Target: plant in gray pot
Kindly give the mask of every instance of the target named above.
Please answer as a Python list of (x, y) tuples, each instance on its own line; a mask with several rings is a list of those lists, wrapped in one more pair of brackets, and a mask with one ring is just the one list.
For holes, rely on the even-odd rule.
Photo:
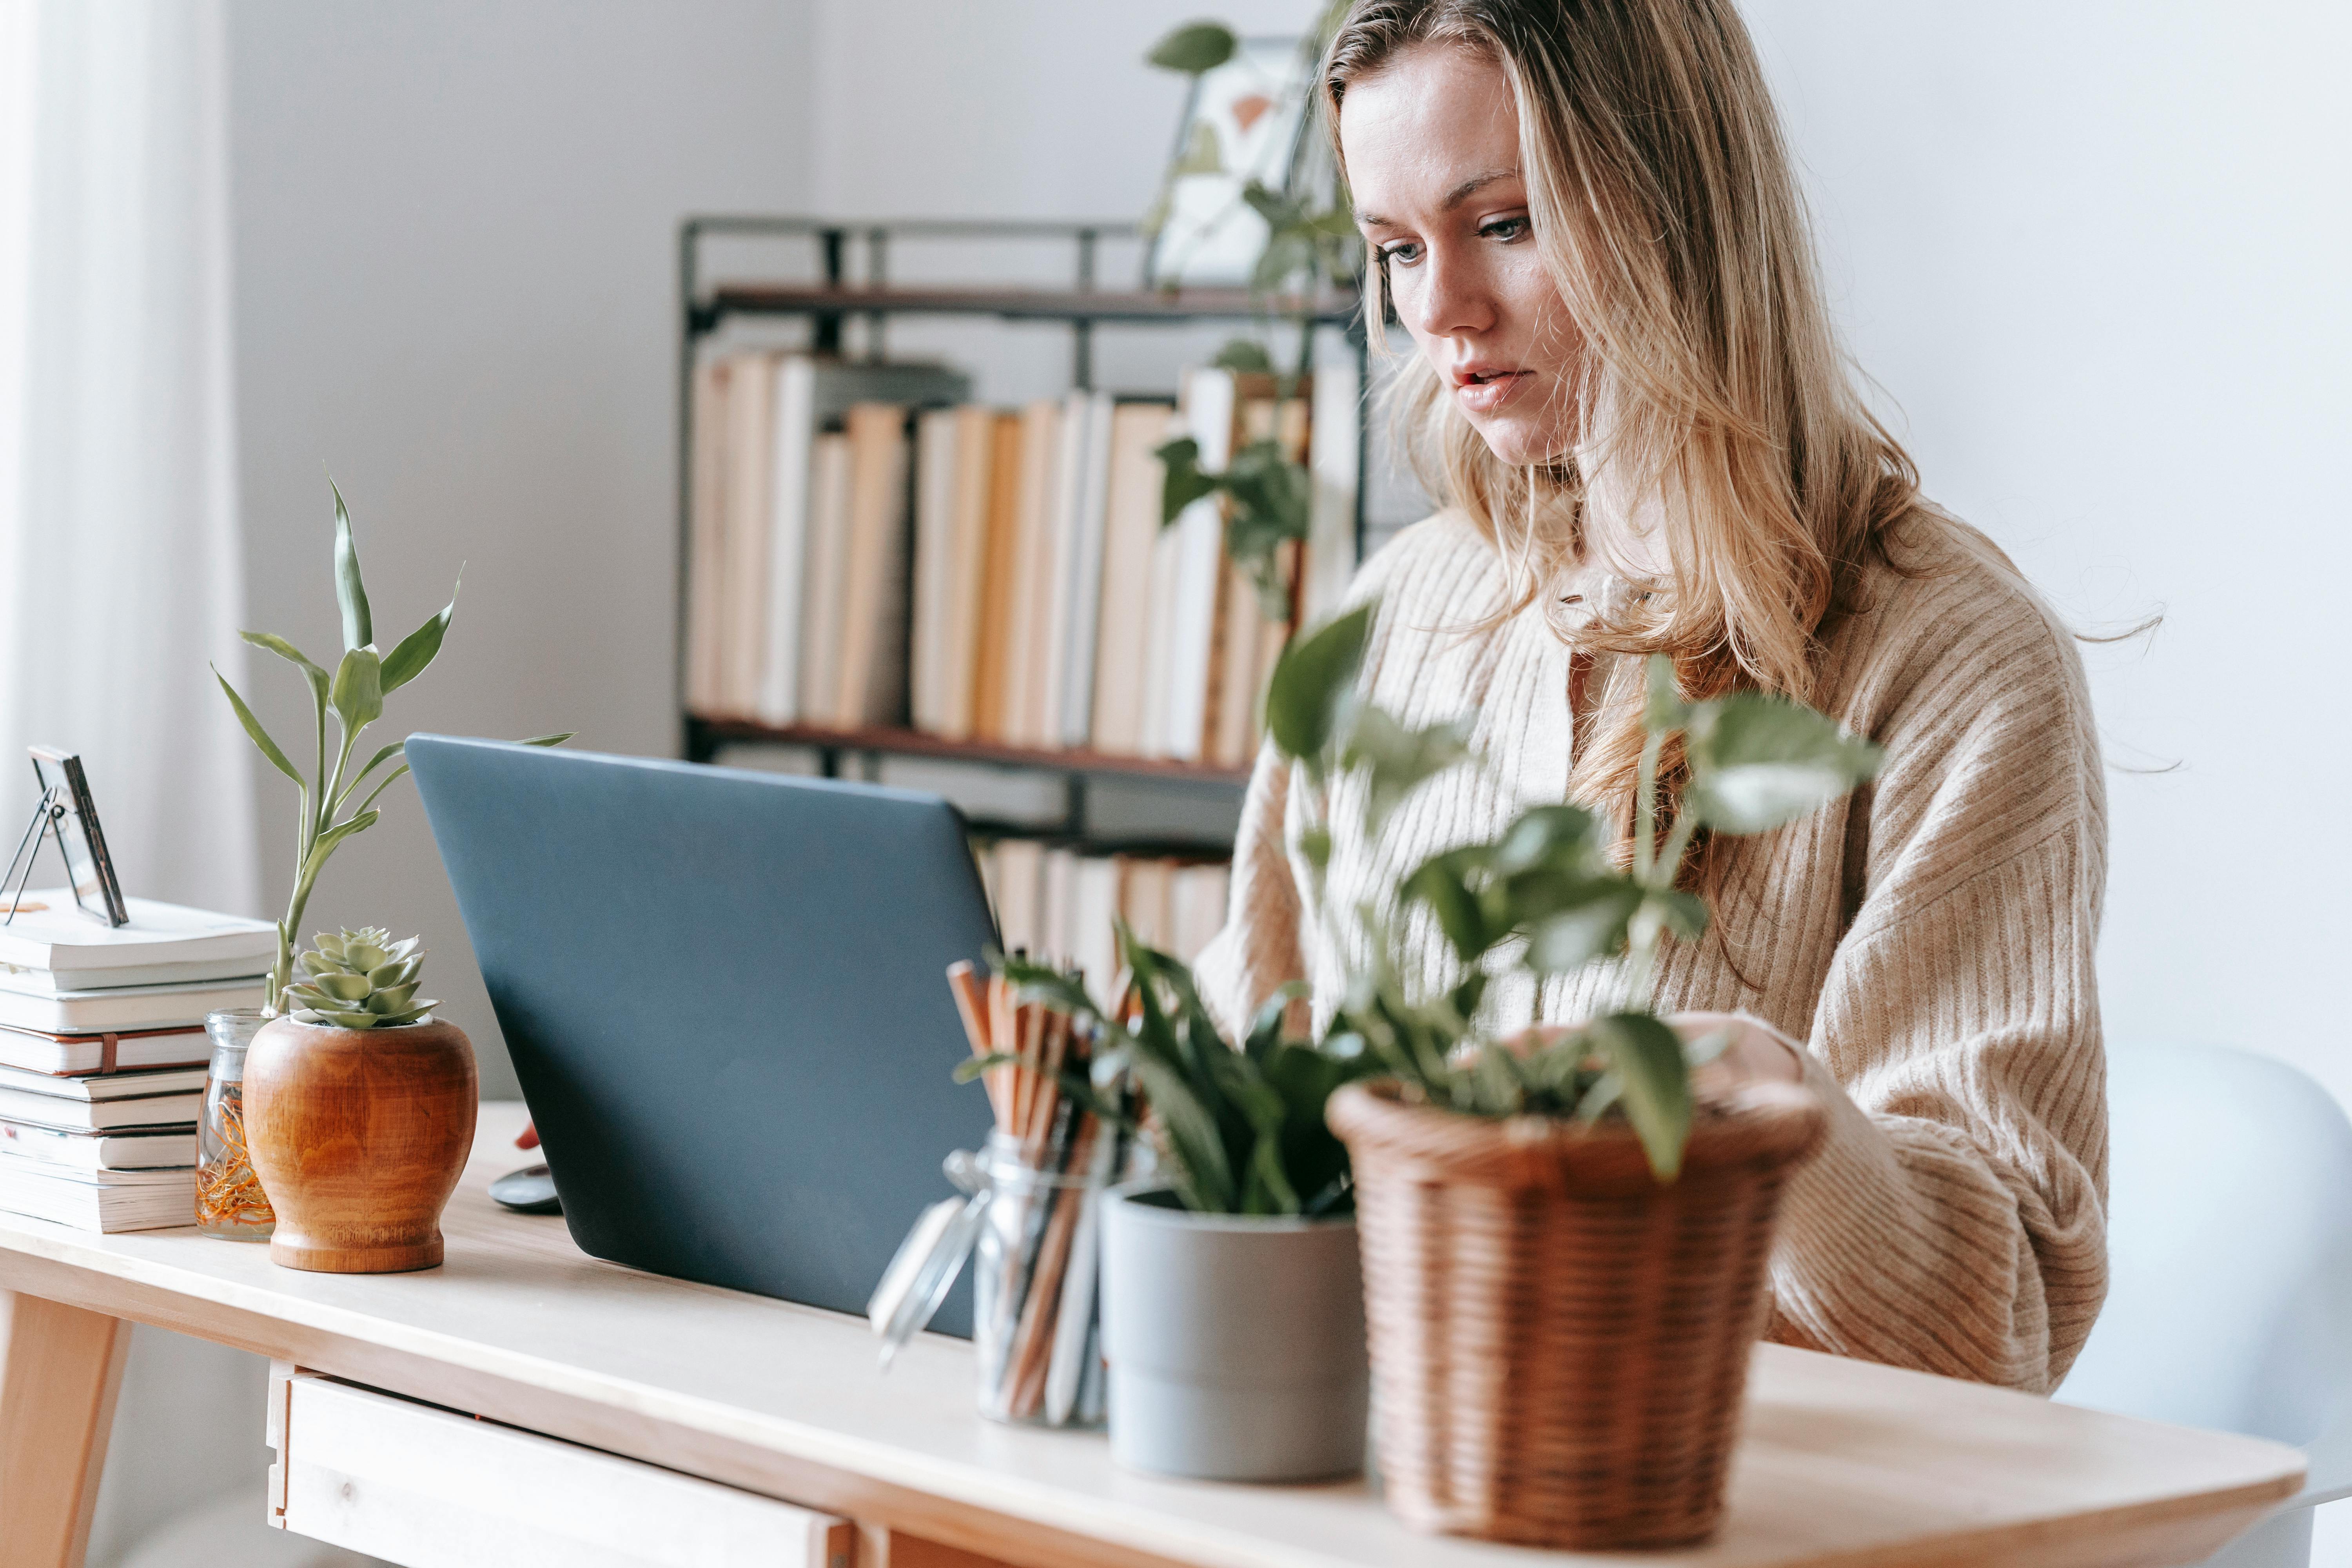
[(1356, 1473), (1363, 1466), (1369, 1392), (1362, 1287), (1347, 1151), (1327, 1126), (1325, 1109), (1334, 1089), (1377, 1068), (1369, 1055), (1336, 1055), (1284, 1035), (1287, 990), (1268, 1002), (1238, 1047), (1221, 1037), (1182, 963), (1139, 942), (1122, 927), (1118, 937), (1131, 981), (1118, 1019), (1104, 1018), (1074, 978), (1013, 958), (1002, 966), (1024, 993), (1099, 1030), (1094, 1078), (1066, 1084), (1105, 1117), (1121, 1119), (1125, 1102), (1101, 1089), (1116, 1075), (1129, 1075), (1150, 1109), (1144, 1130), (1157, 1146), (1157, 1174), (1113, 1191), (1104, 1211), (1102, 1306), (1113, 1458), (1129, 1469), (1198, 1479), (1265, 1482), (1318, 1479)]

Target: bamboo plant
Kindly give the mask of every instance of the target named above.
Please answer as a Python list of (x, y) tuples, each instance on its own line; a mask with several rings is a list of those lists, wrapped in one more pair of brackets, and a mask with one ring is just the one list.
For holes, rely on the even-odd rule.
[[(283, 1008), (288, 988), (294, 981), (296, 935), (318, 877), (337, 847), (375, 825), (382, 815), (374, 803), (410, 768), (403, 758), (404, 740), (383, 745), (355, 771), (351, 765), (363, 732), (383, 716), (385, 697), (420, 676), (437, 656), (453, 617), (457, 597), (398, 643), (388, 656), (379, 653), (346, 504), (330, 479), (334, 503), (334, 581), (345, 649), (331, 674), (278, 635), (246, 630), (240, 637), (295, 666), (308, 684), (314, 710), (314, 764), (308, 776), (273, 739), (236, 689), (215, 668), (214, 672), (246, 732), (267, 760), (297, 784), (300, 795), (294, 840), (294, 883), (286, 913), (278, 925), (278, 953), (266, 990), (265, 1013), (275, 1017)], [(532, 738), (524, 744), (554, 745), (571, 738), (568, 733)], [(328, 721), (331, 712), (337, 732), (331, 748)]]

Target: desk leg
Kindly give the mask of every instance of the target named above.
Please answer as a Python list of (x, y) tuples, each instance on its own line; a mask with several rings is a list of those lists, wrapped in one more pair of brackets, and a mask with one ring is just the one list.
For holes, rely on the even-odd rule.
[(0, 1568), (81, 1568), (131, 1333), (129, 1324), (110, 1317), (24, 1294), (0, 1291)]

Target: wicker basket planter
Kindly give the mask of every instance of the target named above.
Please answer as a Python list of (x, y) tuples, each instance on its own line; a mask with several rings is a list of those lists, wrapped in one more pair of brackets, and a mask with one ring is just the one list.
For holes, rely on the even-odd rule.
[(1390, 1506), (1416, 1529), (1586, 1551), (1682, 1545), (1705, 1540), (1717, 1526), (1752, 1344), (1763, 1326), (1765, 1267), (1780, 1189), (1822, 1133), (1824, 1112), (1812, 1095), (1793, 1086), (1751, 1085), (1702, 1107), (1677, 1182), (1656, 1184), (1629, 1128), (1533, 1119), (1487, 1121), (1401, 1101), (1392, 1083), (1344, 1088), (1330, 1102), (1329, 1122), (1351, 1150), (1357, 1189), (1381, 1473)]

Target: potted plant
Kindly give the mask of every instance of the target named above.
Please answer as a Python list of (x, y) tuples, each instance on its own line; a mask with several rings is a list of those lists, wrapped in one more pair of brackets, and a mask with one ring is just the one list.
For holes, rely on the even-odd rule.
[(256, 1172), (273, 1201), (278, 1221), (270, 1242), (273, 1260), (286, 1266), (327, 1272), (387, 1272), (432, 1267), (443, 1260), (438, 1220), (470, 1151), (477, 1110), (478, 1073), (469, 1040), (455, 1025), (432, 1018), (433, 1000), (417, 998), (424, 954), (416, 936), (396, 942), (381, 927), (318, 935), (299, 961), (305, 976), (280, 992), (281, 1015), (257, 1036), (244, 1076), (249, 1145)]
[(1118, 942), (1132, 981), (1118, 1019), (1104, 1018), (1077, 978), (1015, 959), (999, 963), (1023, 992), (1096, 1031), (1093, 1077), (1067, 1079), (1066, 1089), (1108, 1119), (1136, 1125), (1133, 1100), (1105, 1087), (1129, 1079), (1150, 1109), (1141, 1131), (1156, 1147), (1157, 1173), (1112, 1191), (1103, 1212), (1102, 1335), (1108, 1373), (1108, 1425), (1114, 1459), (1135, 1470), (1215, 1480), (1295, 1481), (1352, 1474), (1362, 1467), (1369, 1390), (1361, 1281), (1347, 1152), (1324, 1119), (1332, 1090), (1380, 1065), (1369, 1057), (1335, 1054), (1284, 1036), (1288, 991), (1268, 1001), (1238, 1047), (1222, 1037), (1182, 963), (1142, 944), (1121, 926)]
[[(215, 1046), (206, 1128), (218, 1103), (236, 1140), (207, 1138), (199, 1193), (257, 1182), (274, 1215), (271, 1258), (283, 1266), (324, 1271), (374, 1272), (433, 1267), (442, 1259), (437, 1217), (470, 1147), (476, 1104), (476, 1069), (468, 1040), (414, 999), (422, 956), (414, 939), (396, 944), (380, 928), (317, 938), (295, 980), (297, 932), (320, 874), (337, 847), (380, 820), (375, 803), (407, 771), (402, 741), (384, 745), (356, 770), (352, 764), (362, 733), (383, 715), (385, 697), (419, 677), (436, 657), (454, 615), (455, 598), (385, 654), (379, 654), (346, 506), (335, 489), (334, 572), (345, 649), (331, 675), (281, 636), (247, 631), (243, 638), (295, 666), (304, 678), (314, 705), (314, 766), (307, 776), (268, 733), (236, 690), (215, 671), (240, 723), (266, 759), (299, 790), (292, 889), (262, 1011), (208, 1018)], [(551, 734), (524, 742), (549, 746), (570, 737)], [(223, 1148), (221, 1172), (212, 1171), (215, 1142)]]
[[(1360, 1220), (1383, 1482), (1391, 1506), (1415, 1526), (1532, 1544), (1600, 1550), (1689, 1543), (1710, 1534), (1717, 1518), (1751, 1344), (1764, 1322), (1763, 1271), (1781, 1184), (1819, 1139), (1825, 1112), (1810, 1092), (1788, 1084), (1715, 1084), (1695, 1094), (1691, 1070), (1724, 1044), (1720, 1037), (1690, 1046), (1648, 1006), (1662, 944), (1702, 936), (1709, 911), (1676, 880), (1696, 834), (1757, 834), (1803, 816), (1875, 773), (1880, 752), (1801, 704), (1756, 693), (1685, 703), (1664, 658), (1652, 659), (1631, 865), (1617, 867), (1599, 821), (1567, 804), (1528, 808), (1492, 840), (1452, 848), (1411, 870), (1397, 889), (1396, 909), (1427, 916), (1452, 949), (1457, 979), (1436, 994), (1418, 994), (1400, 979), (1398, 916), (1373, 906), (1324, 916), (1357, 920), (1370, 942), (1325, 1036), (1326, 1055), (1359, 1051), (1381, 1075), (1335, 1092), (1328, 1119), (1350, 1151)], [(1302, 770), (1315, 816), (1292, 846), (1318, 879), (1330, 857), (1332, 803), (1349, 804), (1369, 839), (1395, 804), (1430, 776), (1467, 761), (1458, 726), (1410, 730), (1357, 697), (1356, 675), (1375, 609), (1366, 605), (1299, 642), (1276, 669), (1268, 699), (1268, 732)], [(1620, 1009), (1573, 1026), (1499, 1038), (1479, 1020), (1489, 979), (1511, 966), (1548, 976), (1612, 957), (1623, 963)], [(1670, 809), (1658, 786), (1661, 755), (1680, 736), (1687, 776)]]

